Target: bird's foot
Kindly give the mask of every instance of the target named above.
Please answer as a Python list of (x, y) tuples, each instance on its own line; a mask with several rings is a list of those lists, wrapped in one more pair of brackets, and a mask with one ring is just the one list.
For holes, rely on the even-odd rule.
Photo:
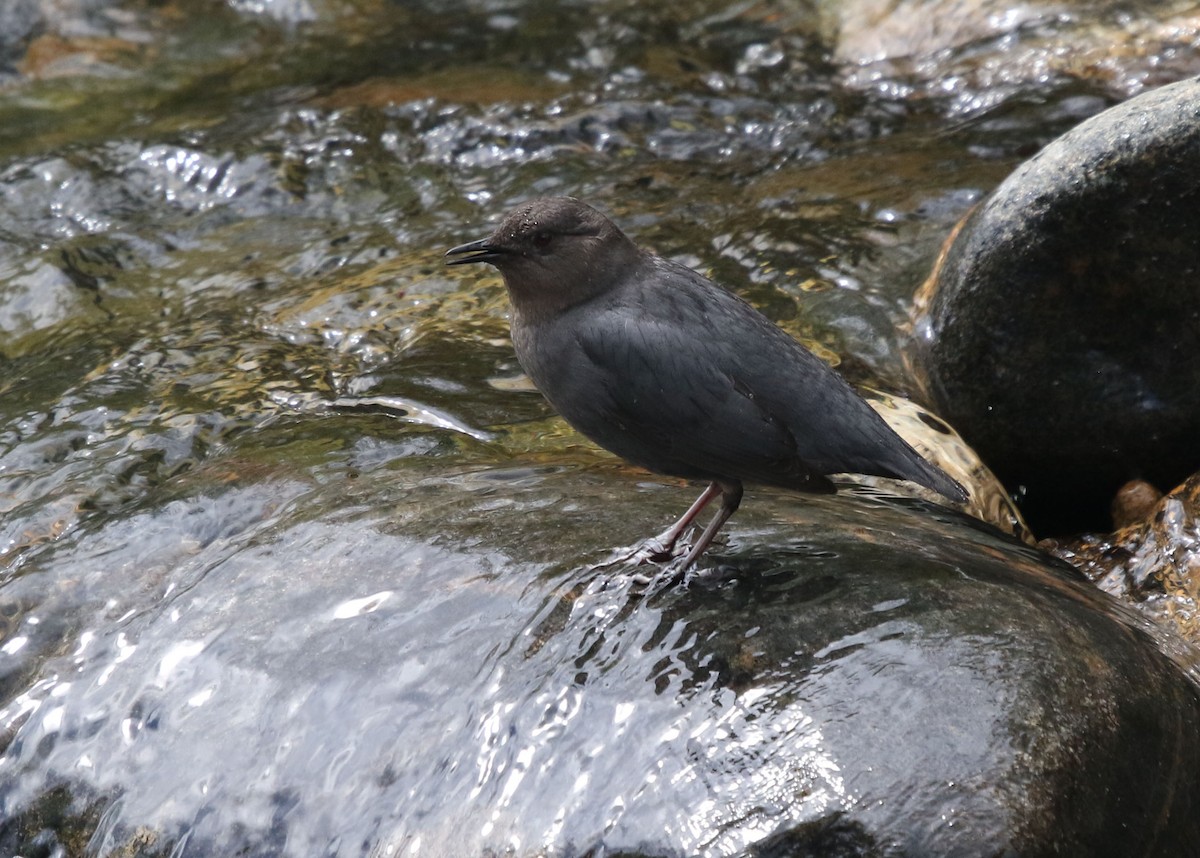
[(630, 577), (635, 584), (647, 589), (659, 590), (680, 585), (687, 587), (696, 584), (706, 587), (720, 587), (737, 575), (727, 567), (700, 568), (693, 562), (689, 562), (685, 553), (681, 552), (667, 562), (655, 563), (655, 571), (633, 572)]
[[(674, 545), (668, 545), (661, 535), (631, 546), (615, 549), (607, 558), (592, 566), (592, 570), (601, 570), (624, 566), (632, 583), (642, 587), (663, 583), (669, 585), (683, 579), (685, 572), (682, 563), (688, 546), (678, 539)], [(669, 575), (669, 581), (663, 582), (663, 575)], [(658, 567), (642, 571), (640, 567)]]
[(628, 565), (637, 566), (668, 563), (677, 559), (685, 553), (686, 547), (679, 544), (667, 545), (658, 536), (632, 546), (615, 549), (609, 557), (597, 564), (594, 568), (604, 568), (620, 565)]
[(679, 584), (689, 585), (694, 582), (706, 586), (720, 586), (731, 578), (731, 570), (726, 567), (699, 568), (693, 563), (687, 563), (687, 545), (678, 545), (670, 555), (657, 540), (649, 540), (635, 546), (617, 549), (606, 559), (589, 567), (594, 571), (606, 570), (615, 567), (623, 567), (626, 580), (641, 591), (669, 588)]
[(660, 537), (652, 537), (636, 547), (629, 560), (639, 565), (650, 563), (668, 563), (680, 557), (684, 552), (680, 547), (678, 540), (673, 543), (664, 542)]

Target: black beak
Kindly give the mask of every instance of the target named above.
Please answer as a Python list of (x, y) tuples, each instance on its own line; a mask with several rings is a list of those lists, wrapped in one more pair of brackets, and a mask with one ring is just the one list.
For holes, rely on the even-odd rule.
[[(503, 254), (501, 249), (491, 244), (489, 238), (485, 238), (454, 247), (448, 250), (445, 255), (447, 265), (455, 265), (479, 262), (490, 262)], [(449, 259), (454, 256), (461, 256), (461, 258)]]

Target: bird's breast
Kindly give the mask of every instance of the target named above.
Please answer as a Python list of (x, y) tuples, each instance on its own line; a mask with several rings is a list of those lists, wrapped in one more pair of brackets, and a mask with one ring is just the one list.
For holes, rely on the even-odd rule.
[(577, 362), (579, 347), (572, 336), (559, 325), (527, 321), (514, 313), (511, 332), (515, 352), (523, 369), (538, 389), (553, 403), (558, 398), (555, 394), (571, 385), (570, 374), (571, 366)]

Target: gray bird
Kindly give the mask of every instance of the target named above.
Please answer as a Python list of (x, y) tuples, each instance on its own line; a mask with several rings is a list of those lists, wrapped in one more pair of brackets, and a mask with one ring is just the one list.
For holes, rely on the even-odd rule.
[(640, 249), (603, 214), (571, 197), (538, 199), (512, 211), (489, 237), (450, 249), (448, 264), (490, 263), (501, 272), (512, 303), (511, 332), (517, 356), (528, 376), (563, 418), (588, 438), (632, 463), (658, 473), (711, 483), (683, 517), (655, 540), (653, 556), (672, 557), (677, 540), (705, 506), (720, 494), (721, 507), (683, 560), (683, 570), (696, 561), (741, 502), (744, 481), (806, 492), (833, 493), (828, 474), (857, 473), (912, 481), (961, 503), (967, 496), (961, 486), (914, 451), (837, 373), (743, 300), (689, 268)]

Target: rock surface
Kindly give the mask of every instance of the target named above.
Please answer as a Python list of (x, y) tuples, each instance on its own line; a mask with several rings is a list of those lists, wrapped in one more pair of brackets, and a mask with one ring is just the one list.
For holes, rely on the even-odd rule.
[(1198, 473), (1165, 496), (1157, 495), (1145, 484), (1131, 483), (1127, 490), (1134, 495), (1142, 515), (1108, 534), (1083, 534), (1079, 538), (1043, 541), (1044, 548), (1079, 569), (1101, 589), (1139, 607), (1145, 613), (1166, 626), (1178, 628), (1190, 641), (1200, 637), (1200, 479)]
[[(394, 466), (360, 476), (349, 499), (369, 509), (339, 524), (309, 520), (302, 510), (346, 486), (310, 490), (286, 481), (232, 489), (210, 500), (188, 499), (94, 534), (74, 552), (78, 589), (46, 589), (48, 567), (33, 568), (9, 591), (31, 691), (8, 700), (0, 719), (16, 726), (0, 763), (0, 847), (8, 854), (72, 846), (70, 832), (129, 854), (166, 855), (186, 841), (188, 854), (347, 855), (367, 843), (380, 855), (921, 855), (1184, 854), (1200, 837), (1200, 702), (1191, 655), (1144, 620), (1127, 614), (1068, 569), (961, 516), (865, 492), (803, 500), (772, 493), (737, 517), (718, 574), (684, 586), (638, 585), (620, 568), (600, 572), (560, 560), (564, 532), (599, 540), (641, 531), (647, 517), (667, 520), (683, 491), (635, 490), (637, 517), (606, 504), (616, 478), (576, 470), (485, 472), (424, 482), (415, 456), (398, 491)], [(492, 545), (479, 550), (446, 547), (485, 521), (493, 530)], [(441, 525), (420, 518), (427, 503), (438, 503)]]
[(1108, 504), (1119, 486), (1134, 478), (1175, 486), (1200, 465), (1200, 303), (1197, 299), (1200, 260), (1200, 79), (1162, 87), (1104, 112), (1060, 137), (1015, 171), (966, 220), (927, 286), (927, 313), (920, 323), (929, 389), (939, 409), (1012, 492), (1023, 495), (1023, 512), (1034, 532), (1040, 535), (1107, 526)]

